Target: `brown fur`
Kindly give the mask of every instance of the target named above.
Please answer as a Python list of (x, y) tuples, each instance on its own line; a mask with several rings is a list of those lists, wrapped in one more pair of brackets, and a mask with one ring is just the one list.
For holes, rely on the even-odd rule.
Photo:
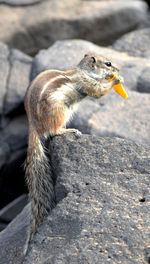
[(31, 213), (30, 226), (24, 252), (26, 254), (30, 242), (42, 221), (48, 214), (55, 204), (55, 196), (52, 177), (52, 170), (49, 162), (44, 152), (44, 149), (41, 142), (41, 138), (47, 138), (50, 134), (51, 136), (74, 132), (79, 133), (79, 131), (72, 129), (65, 129), (66, 124), (74, 111), (75, 105), (87, 96), (90, 96), (98, 98), (108, 93), (114, 85), (120, 82), (119, 76), (115, 78), (109, 83), (103, 83), (104, 79), (111, 78), (119, 69), (115, 64), (111, 62), (111, 66), (109, 68), (106, 63), (108, 60), (102, 56), (86, 55), (81, 61), (77, 67), (66, 71), (48, 70), (38, 75), (32, 82), (28, 88), (25, 97), (25, 107), (28, 119), (29, 129), (28, 149), (26, 167), (26, 176), (31, 204)]

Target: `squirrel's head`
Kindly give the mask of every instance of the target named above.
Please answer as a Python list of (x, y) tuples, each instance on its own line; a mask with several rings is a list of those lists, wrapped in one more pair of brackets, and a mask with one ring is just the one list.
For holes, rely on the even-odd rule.
[(84, 71), (91, 77), (98, 80), (98, 79), (102, 79), (104, 78), (108, 79), (109, 78), (113, 75), (117, 73), (120, 69), (119, 70), (118, 66), (111, 61), (102, 56), (89, 55), (85, 55), (83, 59), (81, 61), (78, 66)]

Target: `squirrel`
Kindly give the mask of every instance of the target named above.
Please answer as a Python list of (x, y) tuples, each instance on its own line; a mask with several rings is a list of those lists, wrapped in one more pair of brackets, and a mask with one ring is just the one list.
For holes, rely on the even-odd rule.
[(85, 55), (84, 57), (77, 66), (66, 71), (52, 70), (47, 70), (41, 73), (32, 81), (27, 90), (25, 96), (24, 103), (28, 121), (28, 131), (29, 129), (27, 156), (26, 163), (26, 179), (29, 191), (29, 196), (31, 203), (31, 208), (30, 225), (24, 250), (24, 255), (26, 255), (29, 244), (38, 228), (48, 214), (55, 205), (55, 198), (54, 185), (52, 177), (52, 169), (44, 148), (42, 141), (50, 136), (61, 135), (67, 133), (73, 132), (80, 134), (79, 130), (73, 129), (66, 129), (66, 124), (69, 120), (76, 109), (78, 104), (85, 98), (89, 96), (95, 98), (99, 98), (110, 92), (113, 86), (123, 81), (122, 77), (118, 75), (110, 82), (105, 81), (107, 80), (120, 70), (113, 62), (101, 56), (89, 55)]

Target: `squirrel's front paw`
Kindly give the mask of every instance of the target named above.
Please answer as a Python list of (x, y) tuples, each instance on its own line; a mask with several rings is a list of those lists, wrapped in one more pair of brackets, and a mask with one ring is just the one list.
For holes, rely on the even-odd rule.
[(117, 77), (117, 74), (113, 80), (115, 86), (116, 85), (120, 83), (124, 83), (124, 81), (123, 77), (118, 75)]
[(77, 129), (73, 129), (73, 131), (71, 131), (77, 135), (77, 136), (81, 136), (83, 134)]

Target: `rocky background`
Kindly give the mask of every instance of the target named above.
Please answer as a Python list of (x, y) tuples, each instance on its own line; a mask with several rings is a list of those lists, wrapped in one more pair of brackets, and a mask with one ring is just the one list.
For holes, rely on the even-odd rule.
[[(150, 139), (150, 18), (149, 1), (135, 0), (109, 0), (101, 1), (71, 0), (1, 0), (0, 6), (0, 132), (0, 230), (4, 230), (0, 234), (0, 264), (40, 263), (44, 264), (91, 263), (97, 264), (102, 263), (150, 263)], [(27, 203), (27, 190), (24, 178), (24, 171), (23, 166), (26, 155), (27, 141), (27, 123), (23, 103), (24, 94), (29, 83), (41, 71), (52, 68), (64, 70), (77, 64), (86, 53), (93, 53), (105, 56), (116, 62), (121, 67), (121, 73), (125, 80), (124, 86), (129, 96), (126, 101), (113, 91), (105, 97), (99, 100), (89, 98), (81, 104), (69, 126), (77, 128), (84, 134), (78, 138), (74, 135), (55, 137), (50, 143), (49, 148), (54, 174), (57, 179), (56, 186), (57, 206), (39, 230), (31, 246), (28, 256), (24, 259), (22, 253), (29, 216), (29, 205), (22, 210)]]

